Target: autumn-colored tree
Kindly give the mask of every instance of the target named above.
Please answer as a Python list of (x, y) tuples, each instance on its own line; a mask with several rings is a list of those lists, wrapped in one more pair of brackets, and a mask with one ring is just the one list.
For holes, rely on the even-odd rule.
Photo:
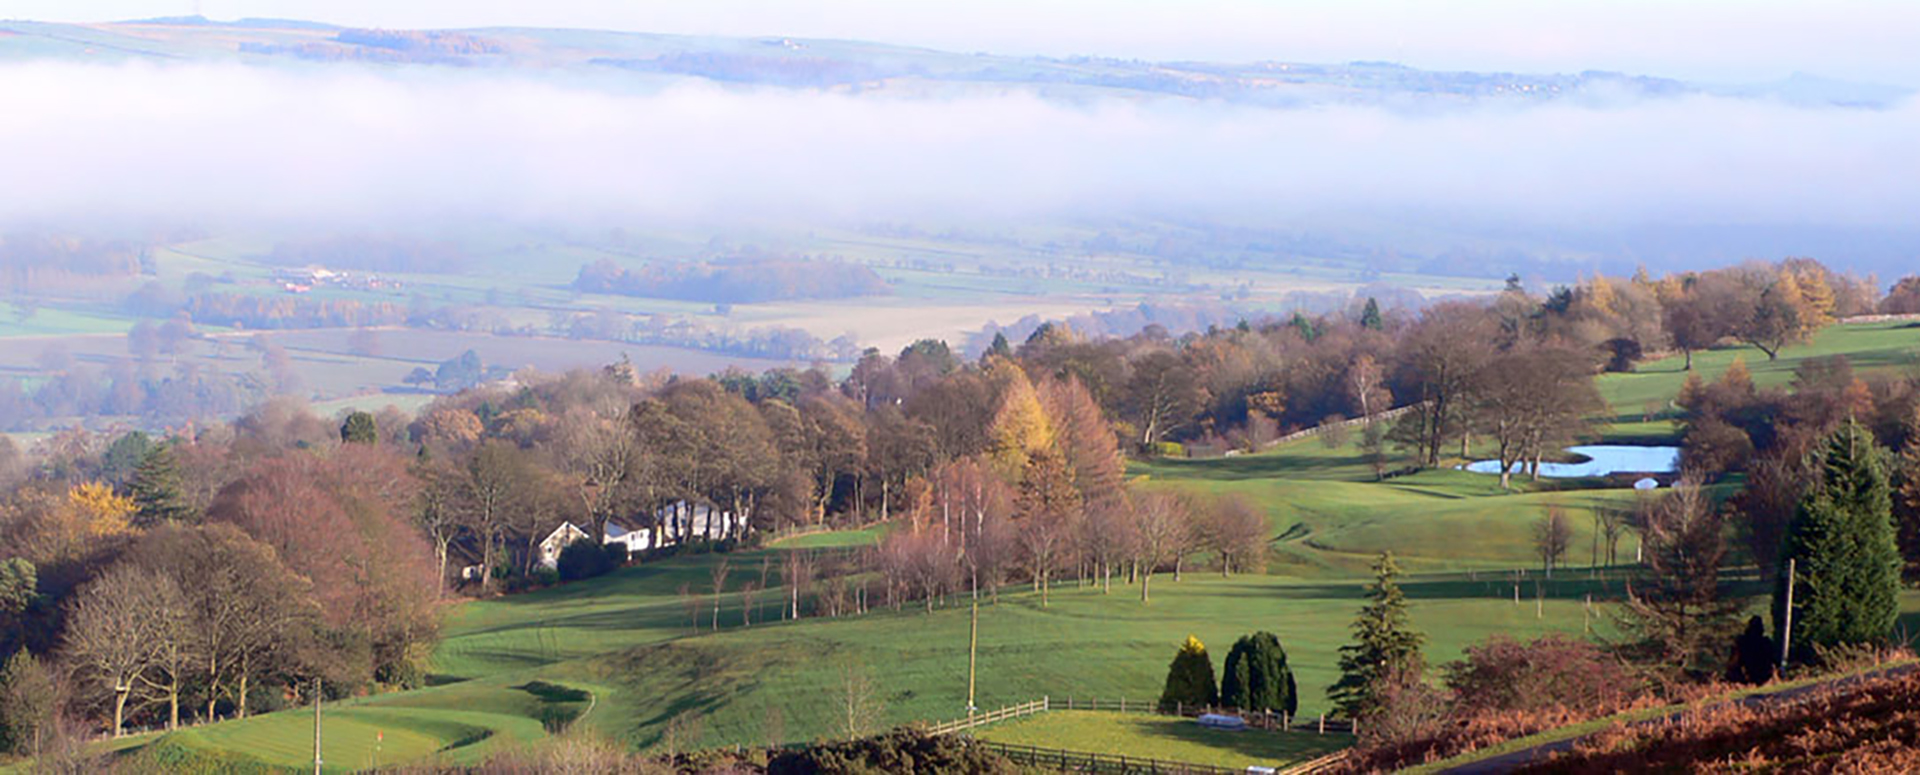
[(1618, 614), (1624, 637), (1619, 650), (1629, 658), (1656, 670), (1686, 672), (1713, 668), (1705, 661), (1717, 659), (1737, 626), (1742, 602), (1721, 594), (1718, 577), (1726, 557), (1723, 516), (1694, 479), (1683, 479), (1649, 508), (1642, 518), (1643, 561), (1649, 573), (1632, 584), (1626, 603)]
[(1397, 422), (1393, 434), (1419, 452), (1420, 461), (1429, 466), (1437, 465), (1446, 442), (1464, 431), (1476, 379), (1494, 354), (1497, 329), (1494, 319), (1481, 307), (1460, 303), (1445, 303), (1428, 309), (1403, 337), (1395, 356), (1396, 394), (1414, 407)]
[(1038, 389), (1042, 403), (1056, 431), (1056, 442), (1072, 475), (1073, 482), (1084, 503), (1095, 504), (1119, 497), (1123, 482), (1122, 462), (1116, 435), (1093, 397), (1077, 378), (1069, 377), (1064, 380), (1045, 380)]
[(1562, 442), (1589, 432), (1593, 416), (1605, 406), (1594, 384), (1591, 365), (1581, 354), (1558, 347), (1518, 347), (1494, 357), (1476, 377), (1472, 388), (1473, 424), (1495, 442), (1503, 488), (1510, 488), (1511, 474), (1524, 463), (1532, 462), (1537, 476), (1539, 458)]
[(1020, 368), (1010, 362), (996, 362), (993, 368), (994, 377), (1001, 383), (1001, 403), (989, 428), (987, 458), (997, 473), (1010, 481), (1022, 481), (1032, 458), (1043, 451), (1052, 451), (1055, 432), (1032, 384)]
[(1150, 590), (1152, 576), (1160, 565), (1173, 559), (1193, 542), (1193, 529), (1190, 511), (1180, 499), (1172, 494), (1160, 492), (1148, 492), (1136, 496), (1132, 513), (1135, 519), (1135, 547), (1138, 553), (1137, 564), (1141, 587), (1141, 599), (1143, 603), (1151, 603)]
[(1062, 457), (1051, 448), (1042, 448), (1031, 454), (1022, 473), (1016, 504), (1022, 558), (1036, 591), (1040, 593), (1043, 608), (1049, 603), (1050, 575), (1063, 566), (1072, 543), (1074, 526), (1081, 517), (1083, 504), (1079, 494), (1073, 487), (1070, 473)]
[(422, 680), (427, 645), (437, 631), (439, 586), (433, 549), (412, 521), (419, 485), (404, 459), (385, 448), (345, 444), (324, 457), (307, 454), (280, 455), (256, 462), (241, 479), (224, 489), (209, 512), (209, 522), (233, 524), (272, 549), (290, 569), (311, 582), (323, 626), (336, 637), (366, 645), (357, 661), (330, 667), (334, 680), (412, 684)]
[(1266, 515), (1253, 503), (1243, 496), (1228, 495), (1195, 502), (1196, 519), (1195, 526), (1201, 548), (1216, 554), (1224, 578), (1236, 570), (1251, 571), (1262, 567), (1268, 545), (1270, 530)]
[(1132, 360), (1132, 375), (1123, 390), (1127, 414), (1140, 434), (1139, 443), (1143, 448), (1149, 448), (1170, 434), (1181, 430), (1189, 425), (1206, 400), (1206, 392), (1199, 382), (1193, 368), (1176, 352), (1155, 348)]

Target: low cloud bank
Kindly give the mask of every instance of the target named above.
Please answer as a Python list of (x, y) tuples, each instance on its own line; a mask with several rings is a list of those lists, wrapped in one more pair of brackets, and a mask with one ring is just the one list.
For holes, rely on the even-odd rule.
[(1054, 214), (1213, 213), (1243, 219), (1362, 210), (1588, 226), (1615, 223), (1790, 223), (1829, 226), (1897, 227), (1920, 208), (1920, 102), (1873, 112), (1701, 97), (1592, 104), (1499, 105), (1427, 115), (1348, 107), (1272, 110), (1166, 100), (1063, 104), (1029, 94), (928, 98), (724, 88), (696, 81), (638, 94), (514, 75), (475, 73), (398, 74), (337, 68), (283, 69), (234, 65), (90, 65), (34, 62), (0, 66), (0, 141), (8, 185), (0, 186), (0, 220), (99, 217), (375, 222), (423, 217), (723, 221), (1030, 217)]

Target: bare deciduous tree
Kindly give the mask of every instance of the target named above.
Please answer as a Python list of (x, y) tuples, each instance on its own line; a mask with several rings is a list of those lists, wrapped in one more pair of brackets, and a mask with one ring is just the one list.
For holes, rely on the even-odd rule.
[(184, 595), (171, 578), (138, 568), (120, 567), (110, 569), (81, 589), (72, 604), (63, 653), (83, 681), (109, 696), (113, 709), (113, 734), (121, 735), (128, 702), (142, 703), (153, 699), (153, 688), (165, 685), (166, 679), (153, 677), (167, 656), (167, 647), (185, 639)]
[(1572, 528), (1565, 511), (1557, 504), (1549, 504), (1546, 512), (1534, 526), (1534, 547), (1538, 556), (1542, 559), (1544, 576), (1550, 579), (1553, 569), (1565, 555), (1569, 547), (1572, 534)]

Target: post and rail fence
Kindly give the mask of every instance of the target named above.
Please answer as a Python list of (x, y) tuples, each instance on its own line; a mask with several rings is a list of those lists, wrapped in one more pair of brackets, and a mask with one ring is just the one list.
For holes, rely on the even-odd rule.
[(1243, 711), (1237, 708), (1212, 705), (1188, 705), (1177, 703), (1171, 708), (1163, 708), (1155, 701), (1120, 698), (1091, 698), (1071, 696), (1059, 698), (1044, 695), (1042, 698), (932, 725), (928, 729), (929, 734), (942, 735), (964, 731), (1000, 721), (1056, 710), (1102, 711), (1195, 718), (1205, 714), (1213, 714), (1240, 717), (1252, 728), (1275, 732), (1287, 731), (1320, 734), (1356, 734), (1358, 724), (1350, 719), (1328, 717), (1324, 714), (1306, 717), (1265, 711)]

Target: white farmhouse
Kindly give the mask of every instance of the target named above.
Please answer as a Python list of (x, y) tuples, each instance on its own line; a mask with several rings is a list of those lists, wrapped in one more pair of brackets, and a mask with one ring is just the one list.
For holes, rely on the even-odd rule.
[(556, 568), (560, 554), (566, 546), (578, 540), (590, 540), (587, 532), (570, 522), (564, 522), (538, 544), (541, 565), (548, 568)]

